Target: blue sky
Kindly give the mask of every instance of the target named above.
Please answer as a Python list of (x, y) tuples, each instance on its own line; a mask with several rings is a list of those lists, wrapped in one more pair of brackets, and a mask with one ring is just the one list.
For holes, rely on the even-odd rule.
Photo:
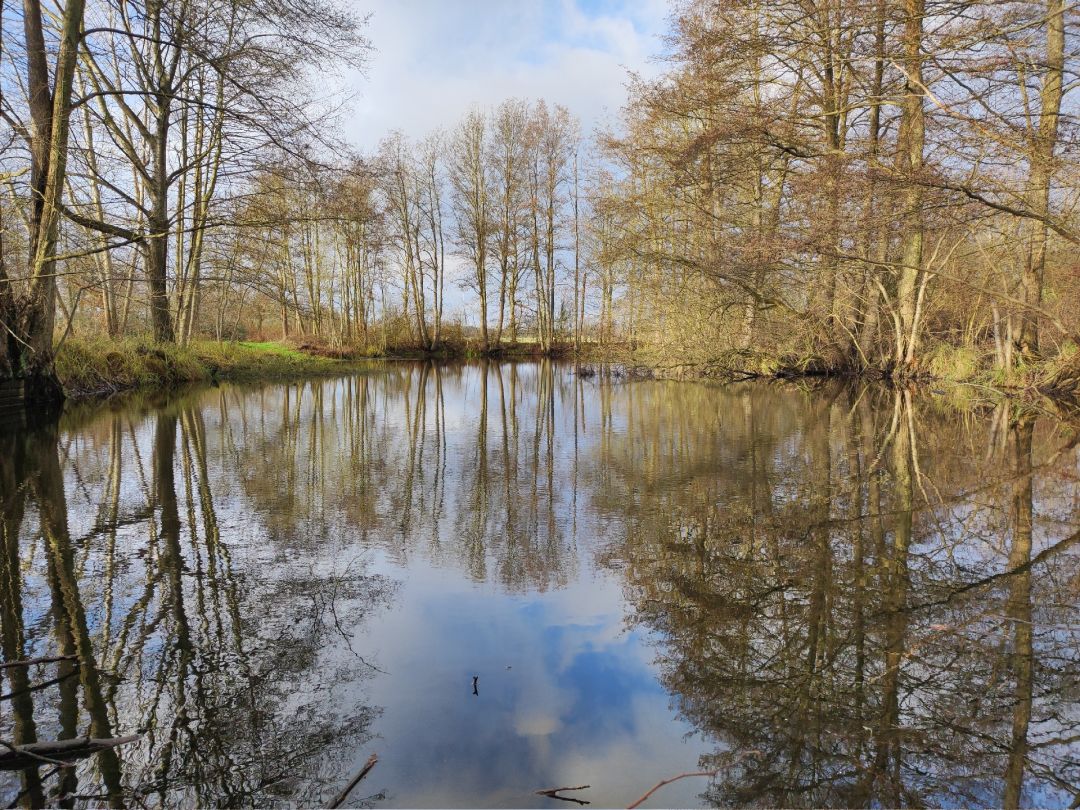
[(462, 0), (455, 2), (432, 0), (355, 0), (357, 12), (371, 14), (368, 33), (376, 50), (366, 76), (352, 79), (358, 95), (346, 128), (350, 140), (365, 150), (372, 149), (389, 130), (398, 129), (418, 137), (438, 126), (451, 127), (471, 105), (489, 106), (506, 97), (545, 98), (551, 103), (563, 103), (581, 119), (585, 132), (614, 119), (624, 100), (627, 70), (651, 75), (659, 69), (652, 59), (661, 49), (668, 13), (668, 0)]

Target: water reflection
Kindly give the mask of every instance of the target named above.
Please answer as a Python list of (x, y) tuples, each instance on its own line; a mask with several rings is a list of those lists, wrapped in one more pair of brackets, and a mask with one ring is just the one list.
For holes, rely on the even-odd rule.
[(13, 722), (3, 737), (15, 744), (80, 737), (113, 738), (119, 732), (141, 734), (137, 742), (104, 751), (72, 768), (24, 769), (8, 800), (31, 806), (136, 803), (202, 805), (266, 804), (330, 785), (351, 763), (352, 750), (366, 740), (374, 708), (340, 703), (341, 687), (365, 672), (323, 657), (343, 622), (357, 623), (387, 597), (389, 585), (353, 567), (313, 557), (274, 567), (271, 576), (259, 576), (256, 550), (223, 538), (214, 493), (228, 490), (210, 468), (210, 449), (202, 411), (189, 402), (164, 404), (152, 413), (114, 413), (58, 437), (54, 428), (4, 434), (2, 460), (5, 523), (2, 610), (5, 661), (70, 654), (74, 661), (7, 668)]
[(3, 511), (0, 610), (4, 662), (66, 655), (61, 661), (3, 668), (0, 738), (12, 744), (141, 735), (63, 769), (50, 762), (0, 774), (0, 799), (25, 806), (318, 804), (328, 802), (376, 749), (380, 763), (349, 801), (394, 806), (562, 806), (537, 789), (592, 784), (580, 797), (600, 806), (626, 806), (659, 779), (702, 767), (716, 776), (672, 784), (649, 803), (792, 806), (948, 805), (1069, 806), (1080, 797), (1077, 630), (1080, 578), (1076, 432), (1068, 424), (1010, 408), (958, 409), (904, 391), (629, 382), (542, 364), (400, 365), (340, 380), (202, 390), (169, 399), (70, 411), (60, 425), (0, 433), (0, 495)]
[[(719, 771), (704, 797), (712, 804), (783, 806), (1069, 806), (1080, 794), (1076, 741), (1080, 723), (1075, 707), (1077, 668), (1076, 441), (1059, 426), (1045, 425), (1037, 440), (1035, 420), (999, 409), (988, 433), (985, 424), (919, 413), (907, 392), (836, 392), (808, 397), (796, 430), (777, 430), (766, 405), (771, 396), (752, 391), (728, 401), (708, 440), (669, 413), (660, 417), (674, 447), (679, 441), (702, 472), (654, 494), (625, 521), (613, 554), (624, 563), (635, 620), (657, 631), (662, 683), (679, 699), (680, 713), (714, 740), (715, 751), (702, 756), (702, 766)], [(634, 472), (652, 465), (648, 445), (623, 441), (600, 463)], [(687, 469), (674, 449), (660, 459), (662, 476)], [(670, 408), (649, 396), (641, 411)], [(616, 493), (633, 482), (611, 481)]]

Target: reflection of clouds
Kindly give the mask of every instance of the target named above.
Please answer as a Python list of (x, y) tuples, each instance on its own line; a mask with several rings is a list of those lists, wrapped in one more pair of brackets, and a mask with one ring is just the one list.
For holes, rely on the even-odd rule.
[[(536, 706), (530, 705), (518, 711), (514, 724), (515, 731), (522, 736), (549, 736), (555, 733), (561, 725), (558, 715), (550, 710), (547, 705)], [(545, 700), (539, 703), (546, 704)]]
[[(683, 739), (691, 728), (673, 720), (668, 695), (659, 687), (650, 664), (651, 654), (638, 633), (623, 632), (621, 587), (613, 577), (600, 575), (575, 582), (555, 593), (511, 596), (487, 586), (469, 587), (461, 580), (448, 581), (443, 571), (414, 562), (395, 607), (368, 628), (364, 643), (380, 650), (380, 664), (389, 674), (371, 683), (371, 702), (389, 707), (376, 725), (381, 774), (372, 787), (392, 786), (391, 799), (395, 805), (422, 806), (486, 805), (497, 806), (535, 805), (534, 790), (565, 784), (592, 784), (586, 797), (602, 806), (630, 802), (659, 777), (697, 766), (698, 748)], [(471, 696), (471, 675), (479, 675), (479, 697)], [(405, 701), (400, 694), (403, 679), (410, 693)], [(683, 800), (696, 804), (693, 791)]]
[[(631, 718), (631, 725), (643, 732), (634, 737), (617, 737), (603, 747), (579, 746), (562, 753), (553, 764), (553, 772), (570, 775), (566, 784), (580, 784), (573, 779), (580, 778), (593, 787), (587, 795), (601, 797), (602, 806), (627, 807), (660, 779), (697, 769), (700, 743), (685, 726), (677, 725), (678, 737), (657, 731), (673, 725), (668, 707), (650, 696), (634, 695), (626, 710)], [(688, 779), (668, 786), (643, 807), (669, 807), (700, 806), (699, 794), (706, 788), (706, 779)]]

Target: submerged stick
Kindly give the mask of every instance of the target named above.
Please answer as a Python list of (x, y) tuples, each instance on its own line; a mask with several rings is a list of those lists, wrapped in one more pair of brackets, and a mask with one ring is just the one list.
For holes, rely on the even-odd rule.
[(12, 752), (16, 754), (26, 756), (33, 760), (46, 764), (53, 764), (57, 766), (55, 770), (57, 771), (62, 768), (72, 767), (74, 763), (59, 760), (37, 754), (20, 751), (18, 746), (6, 740), (0, 740), (0, 745)]
[(36, 684), (31, 685), (16, 691), (0, 695), (0, 701), (5, 701), (20, 695), (50, 687), (78, 674), (78, 670), (72, 670), (72, 671), (53, 679)]
[[(633, 810), (644, 802), (661, 787), (684, 778), (699, 776), (707, 776), (714, 779), (724, 768), (718, 768), (713, 770), (689, 772), (683, 773), (673, 777), (662, 780), (656, 784), (648, 791), (634, 802), (627, 807), (627, 810)], [(729, 766), (739, 762), (748, 757), (753, 756), (762, 756), (762, 752), (755, 749), (751, 749), (742, 752), (734, 757)]]
[(377, 754), (373, 753), (368, 759), (363, 767), (347, 786), (333, 801), (328, 807), (332, 810), (341, 806), (344, 802), (352, 790), (370, 771), (378, 761)]

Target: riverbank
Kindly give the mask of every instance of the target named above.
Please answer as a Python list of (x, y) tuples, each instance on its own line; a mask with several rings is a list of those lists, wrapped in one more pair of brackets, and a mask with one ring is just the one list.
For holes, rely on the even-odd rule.
[(648, 351), (627, 354), (617, 359), (631, 377), (694, 380), (706, 379), (723, 382), (812, 378), (850, 378), (879, 380), (895, 384), (913, 384), (932, 387), (947, 385), (968, 387), (1011, 397), (1044, 397), (1075, 402), (1080, 399), (1080, 351), (1071, 346), (1045, 360), (1005, 369), (995, 367), (989, 354), (981, 354), (974, 349), (939, 346), (933, 348), (919, 366), (909, 373), (899, 377), (883, 369), (855, 365), (842, 367), (829, 366), (822, 358), (785, 356), (781, 357), (750, 351), (730, 351), (710, 360), (697, 362), (674, 362), (650, 355)]
[(139, 339), (68, 340), (57, 351), (54, 367), (67, 399), (79, 400), (106, 397), (120, 392), (167, 388), (186, 384), (224, 380), (240, 381), (340, 374), (367, 368), (376, 360), (474, 360), (485, 358), (504, 361), (527, 360), (542, 357), (576, 357), (583, 360), (601, 359), (595, 346), (576, 353), (571, 345), (556, 347), (554, 351), (544, 353), (537, 343), (525, 341), (502, 346), (485, 352), (473, 344), (447, 344), (432, 352), (412, 347), (389, 347), (383, 351), (341, 350), (306, 342), (193, 341), (190, 345), (158, 344)]
[(115, 341), (102, 339), (89, 341), (69, 340), (60, 347), (55, 360), (56, 373), (67, 397), (75, 400), (102, 397), (126, 391), (171, 387), (185, 384), (223, 380), (253, 380), (337, 374), (363, 367), (367, 362), (366, 358), (309, 351), (279, 343), (195, 341), (188, 346), (162, 345), (132, 339)]
[[(157, 389), (216, 380), (255, 380), (339, 374), (366, 368), (375, 360), (465, 360), (485, 358), (507, 361), (535, 359), (544, 355), (538, 344), (527, 342), (502, 346), (485, 354), (472, 345), (448, 345), (434, 352), (392, 347), (380, 353), (336, 350), (308, 343), (195, 341), (190, 346), (160, 345), (133, 339), (115, 341), (103, 340), (68, 340), (57, 353), (55, 370), (68, 399), (92, 399), (125, 391)], [(576, 353), (571, 345), (561, 346), (547, 355), (589, 364), (612, 363), (624, 368), (630, 376), (731, 381), (843, 376), (876, 378), (883, 376), (873, 371), (830, 372), (811, 361), (784, 360), (740, 352), (708, 363), (666, 363), (620, 346), (604, 348), (589, 343)], [(1040, 396), (1071, 400), (1080, 399), (1080, 352), (1072, 352), (1041, 363), (1013, 369), (1008, 373), (990, 367), (972, 352), (934, 352), (914, 380), (929, 385), (956, 385), (1007, 396)]]

